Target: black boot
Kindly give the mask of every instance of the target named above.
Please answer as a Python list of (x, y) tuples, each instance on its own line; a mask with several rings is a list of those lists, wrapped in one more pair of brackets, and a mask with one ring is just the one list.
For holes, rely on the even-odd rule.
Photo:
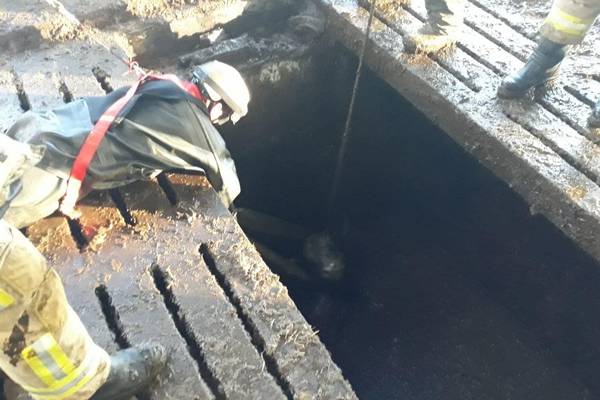
[(118, 352), (111, 357), (111, 366), (109, 376), (107, 380), (91, 398), (90, 400), (128, 400), (137, 393), (149, 386), (166, 365), (166, 352), (164, 348), (160, 346), (147, 346), (143, 347), (126, 349)]
[(588, 123), (589, 127), (592, 128), (596, 128), (600, 129), (600, 99), (596, 104), (593, 111), (589, 118)]
[(515, 98), (524, 96), (531, 88), (541, 86), (556, 79), (562, 61), (569, 50), (570, 46), (556, 43), (542, 38), (537, 47), (523, 68), (504, 79), (498, 90), (498, 96), (502, 98)]

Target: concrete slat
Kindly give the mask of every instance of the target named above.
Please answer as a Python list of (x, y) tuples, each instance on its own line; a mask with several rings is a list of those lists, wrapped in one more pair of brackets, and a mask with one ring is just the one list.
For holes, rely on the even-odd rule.
[(575, 167), (595, 182), (600, 182), (600, 146), (578, 133), (543, 107), (525, 100), (514, 100), (510, 101), (501, 101), (500, 105), (505, 114), (512, 120), (517, 122), (543, 141)]
[(465, 20), (467, 25), (473, 29), (487, 33), (503, 44), (507, 48), (511, 49), (512, 54), (519, 57), (521, 60), (525, 60), (533, 51), (535, 47), (535, 42), (529, 39), (509, 26), (495, 18), (478, 6), (468, 1), (465, 4)]
[(181, 253), (159, 253), (159, 265), (166, 270), (170, 279), (170, 287), (176, 298), (194, 335), (201, 345), (207, 364), (220, 383), (226, 399), (285, 399), (285, 396), (272, 376), (268, 373), (263, 360), (237, 318), (236, 311), (227, 301), (214, 278), (208, 270), (199, 253), (193, 252), (182, 262)]
[(542, 97), (538, 97), (538, 102), (543, 105), (554, 113), (560, 116), (562, 120), (566, 122), (573, 128), (593, 141), (599, 140), (590, 130), (587, 125), (587, 121), (591, 110), (590, 106), (578, 100), (561, 87), (558, 87), (545, 92)]
[[(472, 4), (485, 12), (488, 16), (486, 24), (493, 25), (497, 24), (509, 26), (517, 36), (528, 38), (534, 43), (538, 35), (539, 30), (551, 7), (552, 2), (516, 2), (512, 0), (470, 0), (466, 10), (471, 10)], [(574, 46), (564, 63), (561, 74), (565, 75), (573, 73), (578, 74), (600, 76), (600, 65), (597, 61), (600, 54), (596, 45), (600, 36), (600, 24), (597, 20), (584, 39), (581, 46)], [(523, 40), (510, 38), (503, 35), (497, 37), (503, 40)]]
[(564, 81), (566, 87), (572, 90), (591, 104), (595, 104), (596, 102), (600, 100), (600, 81), (595, 80), (590, 78), (586, 79), (577, 77), (573, 77), (569, 78), (565, 78)]
[[(487, 12), (504, 21), (522, 35), (532, 40), (534, 40), (539, 28), (551, 6), (551, 2), (532, 4), (524, 4), (520, 7), (518, 3), (510, 0), (469, 0), (469, 2), (481, 8)], [(524, 17), (523, 13), (526, 13), (526, 17)]]
[[(154, 259), (153, 242), (146, 241), (147, 237), (136, 237), (134, 232), (125, 227), (117, 210), (111, 206), (105, 193), (100, 193), (85, 201), (89, 204), (81, 206), (83, 224), (96, 233), (88, 249), (80, 253), (71, 237), (65, 222), (61, 219), (54, 229), (52, 220), (44, 220), (30, 228), (31, 236), (45, 254), (51, 257), (52, 264), (63, 278), (68, 293), (72, 293), (75, 300), (87, 300), (88, 305), (74, 304), (93, 337), (98, 330), (97, 325), (104, 323), (97, 298), (93, 299), (96, 287), (103, 285), (112, 299), (110, 306), (115, 308), (119, 317), (115, 323), (121, 326), (127, 341), (133, 345), (146, 342), (161, 343), (168, 348), (170, 356), (169, 367), (158, 386), (151, 392), (154, 399), (202, 400), (215, 398), (198, 373), (196, 364), (188, 352), (186, 344), (177, 331), (160, 294), (154, 283), (149, 271)], [(89, 307), (98, 303), (98, 308)], [(97, 204), (110, 204), (103, 207)]]
[[(59, 79), (62, 77), (75, 98), (93, 95), (104, 95), (103, 91), (92, 73), (92, 68), (99, 67), (107, 72), (114, 88), (131, 84), (135, 79), (134, 74), (127, 74), (127, 66), (116, 58), (106, 49), (96, 44), (90, 44), (78, 42), (58, 45), (48, 49), (29, 54), (25, 53), (13, 58), (12, 64), (22, 77), (26, 91), (29, 95), (34, 110), (41, 110), (59, 106), (64, 103), (59, 87)], [(85, 58), (73, 58), (72, 54), (86, 54)]]

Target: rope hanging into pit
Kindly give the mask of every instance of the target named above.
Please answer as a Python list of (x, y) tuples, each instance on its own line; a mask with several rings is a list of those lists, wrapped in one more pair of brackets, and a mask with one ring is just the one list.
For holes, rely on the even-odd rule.
[(339, 187), (344, 167), (345, 157), (348, 139), (351, 129), (351, 123), (363, 68), (364, 60), (371, 31), (375, 8), (376, 0), (371, 0), (369, 15), (367, 26), (359, 57), (359, 62), (357, 67), (353, 89), (345, 123), (345, 127), (342, 136), (340, 146), (338, 152), (332, 187), (330, 193), (328, 205), (329, 228), (332, 232), (334, 221), (334, 212), (339, 193)]

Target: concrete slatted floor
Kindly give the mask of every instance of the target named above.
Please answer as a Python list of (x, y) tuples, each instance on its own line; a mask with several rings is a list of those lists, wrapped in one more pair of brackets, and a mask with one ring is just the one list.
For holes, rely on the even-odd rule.
[[(508, 0), (500, 2), (481, 0), (467, 2), (466, 23), (463, 36), (454, 50), (438, 55), (408, 55), (403, 52), (402, 36), (421, 27), (426, 19), (424, 3), (418, 0), (406, 4), (396, 1), (378, 0), (371, 46), (365, 62), (379, 75), (431, 119), (461, 145), (529, 202), (532, 213), (542, 213), (596, 259), (600, 259), (600, 189), (597, 183), (600, 173), (600, 149), (597, 144), (600, 136), (585, 125), (594, 103), (600, 98), (600, 66), (597, 42), (599, 35), (597, 25), (583, 44), (566, 62), (565, 73), (551, 90), (537, 92), (533, 98), (511, 101), (496, 98), (496, 90), (503, 77), (520, 68), (534, 47), (534, 32), (544, 15), (544, 10), (539, 10), (539, 18), (530, 17), (521, 6)], [(368, 1), (319, 0), (329, 16), (330, 34), (356, 53), (364, 36), (368, 14)]]

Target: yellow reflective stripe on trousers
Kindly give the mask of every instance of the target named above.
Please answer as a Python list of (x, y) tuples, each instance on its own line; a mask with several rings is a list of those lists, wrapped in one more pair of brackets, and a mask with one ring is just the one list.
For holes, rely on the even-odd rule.
[(15, 299), (9, 294), (3, 290), (1, 288), (0, 291), (0, 311), (1, 311), (11, 306), (15, 303)]
[(595, 19), (584, 19), (576, 17), (554, 7), (550, 12), (546, 20), (546, 24), (548, 24), (558, 31), (571, 35), (582, 36), (587, 32), (593, 23)]
[(94, 378), (94, 374), (82, 375), (80, 380), (74, 382), (66, 387), (59, 393), (58, 391), (54, 393), (38, 394), (34, 393), (34, 391), (28, 391), (33, 398), (37, 400), (63, 400), (75, 394), (83, 388)]
[(29, 387), (23, 387), (37, 399), (52, 400), (61, 400), (75, 393), (87, 384), (94, 376), (99, 359), (96, 351), (88, 355), (82, 364), (79, 368), (75, 368), (64, 352), (60, 347), (51, 334), (46, 334), (39, 339), (30, 346), (23, 350), (22, 357), (27, 363), (36, 375), (47, 387), (42, 389)]
[(37, 340), (31, 345), (27, 347), (22, 351), (21, 356), (24, 359), (40, 380), (50, 387), (54, 385), (65, 378), (74, 371), (75, 368), (58, 344), (52, 335), (48, 333)]

